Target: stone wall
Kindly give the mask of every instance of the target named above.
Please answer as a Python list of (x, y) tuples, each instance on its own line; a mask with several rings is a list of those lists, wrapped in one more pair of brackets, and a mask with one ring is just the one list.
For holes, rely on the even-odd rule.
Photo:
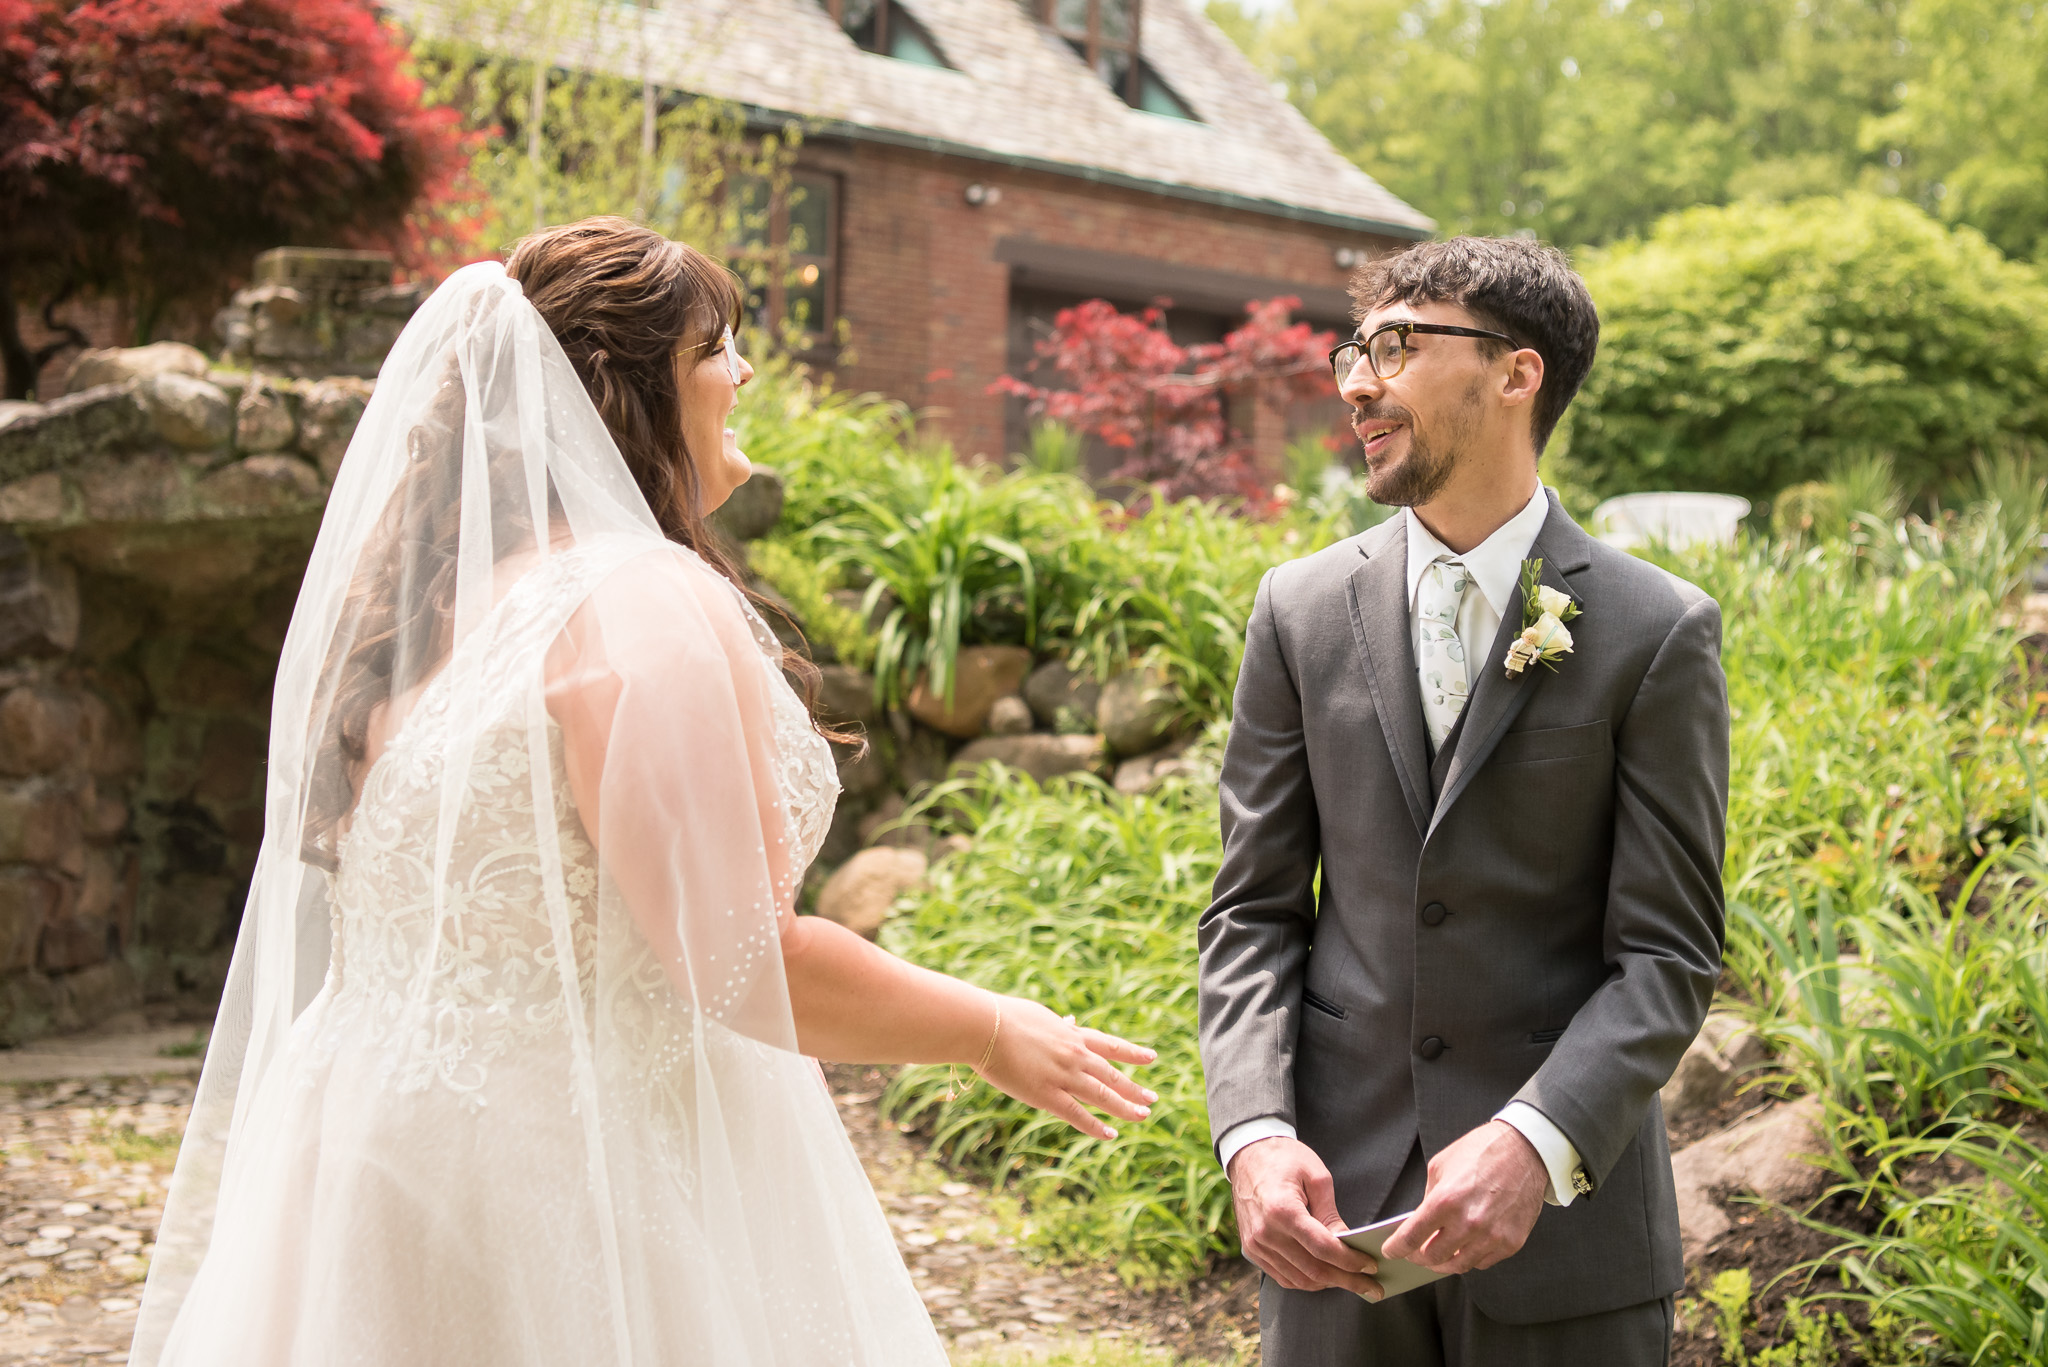
[[(275, 665), (327, 492), (372, 387), (356, 373), (373, 368), (418, 296), (388, 290), (388, 259), (376, 284), (353, 294), (328, 283), (331, 253), (301, 253), (307, 278), (294, 283), (292, 254), (273, 255), (226, 322), (243, 366), (223, 369), (182, 343), (83, 354), (58, 400), (0, 408), (0, 1045), (89, 1024), (149, 1002), (207, 1011), (218, 993), (261, 835), (269, 700)], [(287, 313), (297, 294), (296, 334), (280, 322), (234, 333), (235, 319)]]

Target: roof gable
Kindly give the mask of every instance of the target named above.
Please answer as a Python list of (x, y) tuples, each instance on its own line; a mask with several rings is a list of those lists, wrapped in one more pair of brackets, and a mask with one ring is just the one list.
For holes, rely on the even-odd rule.
[[(659, 0), (645, 10), (601, 0), (594, 27), (554, 59), (568, 65), (639, 77), (643, 19), (652, 80), (667, 86), (822, 123), (827, 131), (1000, 161), (1404, 237), (1427, 237), (1435, 224), (1342, 157), (1302, 115), (1276, 93), (1223, 32), (1185, 0), (1147, 0), (1143, 11), (1142, 57), (1197, 114), (1199, 123), (1148, 113), (1125, 105), (1059, 37), (1039, 24), (1014, 0), (894, 0), (927, 30), (956, 69), (941, 69), (860, 50), (815, 0)], [(437, 8), (430, 3), (393, 6), (426, 14)]]

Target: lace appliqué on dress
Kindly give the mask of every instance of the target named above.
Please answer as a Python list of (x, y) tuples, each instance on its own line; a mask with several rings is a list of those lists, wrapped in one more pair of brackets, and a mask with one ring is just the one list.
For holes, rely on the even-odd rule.
[[(621, 1079), (682, 1127), (688, 1107), (669, 1084), (695, 1045), (696, 1014), (669, 983), (658, 958), (637, 934), (598, 935), (599, 866), (564, 776), (563, 735), (551, 719), (528, 717), (545, 649), (596, 583), (647, 544), (631, 540), (564, 551), (520, 580), (426, 689), (369, 772), (332, 879), (332, 946), (323, 1009), (309, 1012), (313, 1059), (325, 1061), (341, 1048), (373, 1050), (379, 1077), (400, 1093), (442, 1088), (476, 1111), (485, 1106), (492, 1065), (519, 1047), (569, 1048), (571, 1002), (619, 1047), (610, 1057), (631, 1063)], [(794, 872), (805, 868), (823, 843), (839, 790), (832, 754), (777, 668), (772, 695), (777, 787)], [(575, 996), (568, 993), (550, 914), (539, 833), (553, 828), (574, 953)], [(456, 763), (465, 765), (458, 810), (446, 851), (431, 848), (431, 833), (442, 828), (443, 775)], [(538, 811), (532, 769), (537, 727), (544, 730), (553, 811)], [(772, 914), (741, 948), (744, 960), (775, 951)], [(455, 678), (482, 704), (462, 719), (449, 716)], [(775, 661), (781, 650), (764, 623), (747, 611), (756, 639)]]

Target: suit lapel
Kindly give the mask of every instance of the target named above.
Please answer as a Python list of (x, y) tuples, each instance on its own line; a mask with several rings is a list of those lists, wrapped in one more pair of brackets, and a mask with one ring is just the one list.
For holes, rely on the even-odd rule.
[[(1508, 645), (1521, 628), (1525, 598), (1518, 582), (1487, 655), (1479, 660), (1468, 705), (1461, 719), (1461, 735), (1426, 831), (1431, 835), (1488, 758), (1550, 670), (1540, 665), (1528, 668), (1518, 677), (1507, 676), (1504, 663)], [(1577, 597), (1569, 578), (1591, 564), (1587, 536), (1560, 507), (1553, 493), (1549, 512), (1529, 554), (1542, 558), (1541, 583)], [(1564, 671), (1573, 667), (1569, 655), (1558, 666)]]
[(1432, 802), (1420, 690), (1411, 641), (1411, 623), (1406, 590), (1406, 524), (1396, 517), (1381, 525), (1393, 531), (1361, 538), (1358, 544), (1365, 561), (1349, 578), (1352, 623), (1363, 658), (1365, 677), (1380, 725), (1394, 758), (1397, 777), (1419, 835), (1427, 828)]

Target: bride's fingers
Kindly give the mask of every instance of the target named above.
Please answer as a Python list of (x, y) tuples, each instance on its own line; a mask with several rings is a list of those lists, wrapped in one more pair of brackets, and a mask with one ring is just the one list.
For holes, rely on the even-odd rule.
[(1088, 1094), (1091, 1105), (1121, 1119), (1135, 1121), (1146, 1119), (1149, 1115), (1149, 1107), (1142, 1102), (1125, 1097), (1105, 1079), (1091, 1072), (1080, 1083), (1075, 1095)]
[(1117, 1136), (1116, 1130), (1092, 1114), (1081, 1100), (1069, 1093), (1064, 1096), (1064, 1101), (1046, 1109), (1067, 1121), (1074, 1128), (1099, 1140), (1114, 1140)]
[(1092, 1058), (1083, 1066), (1090, 1075), (1125, 1101), (1147, 1108), (1157, 1100), (1157, 1093), (1144, 1087), (1098, 1058)]
[(1102, 1057), (1129, 1064), (1149, 1064), (1158, 1058), (1155, 1050), (1097, 1030), (1083, 1028), (1081, 1033), (1089, 1049)]

